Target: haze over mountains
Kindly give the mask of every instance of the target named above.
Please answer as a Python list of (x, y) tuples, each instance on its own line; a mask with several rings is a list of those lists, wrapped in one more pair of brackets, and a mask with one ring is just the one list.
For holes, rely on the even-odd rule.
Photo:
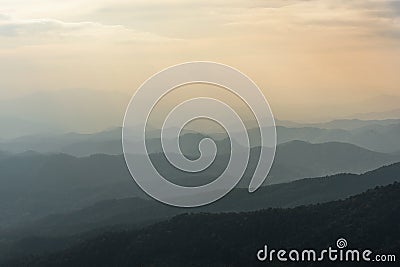
[(80, 89), (68, 89), (70, 90), (45, 91), (12, 99), (9, 99), (0, 101), (0, 122), (2, 126), (0, 132), (0, 138), (13, 138), (27, 135), (38, 134), (48, 134), (72, 132), (96, 132), (110, 127), (114, 127), (122, 125), (122, 119), (127, 105), (130, 98), (120, 93), (94, 90)]
[(352, 130), (334, 129), (307, 128), (295, 128), (277, 127), (279, 142), (285, 142), (293, 140), (301, 140), (314, 143), (320, 143), (333, 141), (351, 143), (371, 150), (383, 152), (392, 153), (400, 150), (400, 144), (398, 141), (398, 136), (400, 136), (400, 124), (391, 124), (384, 126), (376, 124), (366, 126)]
[[(251, 211), (273, 207), (285, 208), (332, 201), (348, 197), (379, 185), (387, 185), (400, 180), (400, 120), (400, 116), (386, 117), (382, 120), (341, 119), (320, 123), (300, 123), (277, 120), (277, 131), (278, 143), (275, 161), (264, 185), (254, 194), (249, 194), (246, 189), (258, 160), (257, 154), (259, 150), (257, 143), (252, 143), (249, 165), (237, 188), (220, 201), (209, 206), (194, 210), (188, 210), (169, 207), (152, 200), (138, 187), (129, 174), (122, 154), (121, 127), (104, 128), (121, 124), (121, 115), (125, 106), (119, 104), (127, 99), (123, 95), (99, 94), (89, 91), (76, 91), (45, 93), (1, 103), (0, 154), (0, 258), (13, 255), (17, 257), (31, 253), (40, 253), (62, 249), (90, 236), (100, 235), (107, 229), (113, 229), (121, 226), (139, 229), (185, 212), (236, 212)], [(158, 164), (157, 169), (175, 183), (188, 186), (196, 186), (213, 180), (223, 171), (230, 156), (229, 138), (219, 132), (206, 133), (188, 130), (183, 133), (180, 140), (184, 154), (190, 158), (199, 157), (198, 144), (203, 137), (211, 137), (216, 141), (218, 152), (215, 162), (205, 171), (193, 175), (177, 170), (168, 163), (161, 149), (159, 130), (151, 127), (147, 142), (151, 159)], [(257, 129), (251, 128), (247, 131), (251, 137), (257, 136)], [(84, 106), (86, 99), (92, 99), (93, 103)], [(14, 108), (20, 105), (27, 107), (19, 110)]]
[[(326, 123), (312, 124), (301, 124), (289, 122), (278, 122), (277, 131), (278, 143), (283, 143), (295, 140), (300, 140), (312, 143), (337, 142), (343, 142), (363, 147), (370, 150), (387, 153), (394, 153), (400, 151), (400, 142), (398, 142), (398, 136), (400, 136), (400, 119), (391, 119), (387, 120), (374, 120), (370, 121), (354, 120), (339, 120)], [(122, 154), (121, 137), (121, 128), (115, 128), (92, 134), (69, 133), (28, 135), (12, 139), (0, 140), (0, 150), (19, 153), (31, 150), (43, 153), (64, 153), (76, 156), (86, 156), (99, 153), (110, 154)], [(155, 130), (150, 132), (150, 140), (159, 138), (158, 132)], [(248, 134), (257, 136), (257, 132), (251, 128)], [(279, 126), (279, 124), (285, 125), (287, 126)], [(188, 143), (193, 142), (189, 140)]]
[[(13, 155), (4, 154), (0, 160), (0, 190), (1, 208), (0, 225), (9, 225), (23, 221), (35, 219), (56, 212), (60, 212), (83, 207), (105, 199), (137, 196), (145, 197), (144, 193), (137, 187), (129, 173), (122, 155), (96, 155), (80, 158), (64, 154), (39, 154), (35, 152), (26, 152), (21, 154)], [(339, 143), (311, 144), (300, 141), (294, 141), (278, 146), (274, 165), (266, 182), (268, 184), (285, 182), (303, 178), (316, 177), (345, 172), (350, 173), (360, 173), (385, 165), (400, 161), (398, 155), (387, 154), (370, 151), (349, 144)], [(211, 167), (200, 173), (193, 175), (172, 168), (161, 154), (151, 154), (151, 159), (157, 162), (156, 167), (170, 179), (179, 184), (191, 186), (214, 180), (224, 169), (230, 154), (222, 154)], [(254, 160), (250, 160), (248, 168), (239, 186), (247, 187), (258, 158), (254, 156)], [(14, 201), (17, 195), (19, 201)]]
[(310, 128), (331, 129), (354, 130), (360, 128), (374, 126), (378, 127), (379, 126), (386, 126), (400, 123), (400, 119), (379, 119), (381, 120), (373, 119), (364, 119), (366, 120), (358, 119), (337, 119), (332, 121), (317, 123), (301, 123), (289, 121), (283, 121), (277, 120), (277, 126), (282, 126), (288, 128)]
[[(65, 90), (44, 91), (15, 98), (0, 100), (0, 139), (7, 139), (36, 134), (47, 134), (75, 132), (84, 133), (92, 133), (121, 126), (125, 111), (131, 96), (116, 92), (82, 89), (63, 89)], [(311, 112), (321, 109), (329, 110), (330, 115), (319, 119), (319, 121), (333, 120), (332, 118), (350, 119), (375, 120), (400, 119), (400, 111), (399, 107), (400, 97), (395, 95), (380, 95), (355, 103), (340, 103), (335, 107), (315, 107), (308, 103), (305, 107)], [(271, 103), (272, 108), (277, 111), (275, 115), (279, 120), (281, 109), (287, 110), (287, 106), (280, 103)], [(300, 124), (304, 127), (310, 127), (325, 128), (326, 122), (316, 124)], [(366, 126), (352, 122), (351, 124), (359, 127)], [(288, 126), (284, 121), (277, 125)], [(334, 116), (333, 112), (342, 113)], [(295, 123), (289, 123), (292, 127)], [(342, 129), (342, 127), (331, 127)]]
[(257, 210), (269, 208), (292, 208), (297, 206), (328, 202), (346, 198), (363, 192), (377, 186), (384, 186), (400, 181), (400, 163), (383, 167), (360, 175), (350, 174), (341, 174), (325, 177), (303, 179), (287, 183), (265, 186), (259, 189), (256, 194), (249, 194), (246, 189), (236, 189), (225, 197), (212, 205), (191, 209), (178, 208), (160, 204), (156, 200), (133, 197), (105, 200), (84, 208), (73, 211), (54, 214), (16, 228), (10, 227), (8, 231), (3, 232), (3, 236), (9, 235), (10, 237), (14, 235), (20, 236), (22, 231), (26, 235), (37, 235), (49, 237), (56, 237), (62, 235), (72, 235), (113, 225), (128, 225), (139, 227), (177, 215), (188, 212), (194, 213), (209, 212), (239, 212)]
[[(0, 141), (0, 187), (2, 204), (0, 224), (8, 225), (27, 220), (33, 220), (50, 214), (84, 207), (109, 198), (120, 198), (137, 196), (146, 197), (131, 179), (122, 156), (121, 135), (121, 128), (116, 128), (93, 134), (68, 133), (31, 135)], [(400, 161), (400, 143), (397, 139), (400, 135), (400, 120), (389, 119), (372, 121), (350, 120), (337, 120), (332, 122), (306, 125), (288, 122), (277, 122), (285, 126), (277, 126), (278, 144), (274, 165), (265, 184), (273, 184), (340, 173), (362, 173), (382, 166)], [(213, 180), (224, 169), (229, 156), (229, 140), (217, 135), (218, 158), (211, 168), (195, 176), (190, 176), (171, 167), (161, 153), (160, 141), (156, 130), (148, 140), (152, 159), (160, 164), (160, 170), (177, 183), (189, 186), (197, 185)], [(190, 157), (198, 157), (198, 143), (205, 135), (197, 133), (187, 133), (180, 138), (184, 153)], [(239, 185), (246, 188), (257, 163), (257, 148), (254, 147), (248, 169)], [(249, 129), (250, 135), (257, 134), (255, 130)], [(15, 195), (19, 200), (15, 202)]]

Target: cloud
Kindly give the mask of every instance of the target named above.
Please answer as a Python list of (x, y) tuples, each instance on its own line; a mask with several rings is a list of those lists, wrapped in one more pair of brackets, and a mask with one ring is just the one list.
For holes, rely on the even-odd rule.
[(284, 4), (271, 8), (271, 3), (275, 3), (275, 1), (269, 2), (269, 6), (257, 8), (252, 8), (244, 7), (225, 16), (227, 22), (224, 24), (232, 29), (236, 27), (257, 29), (272, 32), (275, 34), (293, 32), (303, 33), (307, 36), (311, 36), (313, 33), (322, 36), (327, 33), (336, 34), (339, 36), (353, 36), (368, 37), (375, 36), (392, 39), (397, 39), (400, 34), (400, 1), (352, 0), (343, 1), (341, 0), (332, 0), (318, 1), (314, 0), (304, 1), (283, 1)]
[(326, 27), (324, 28), (334, 27), (346, 30), (352, 29), (354, 33), (358, 33), (362, 35), (371, 36), (373, 35), (388, 38), (398, 38), (400, 35), (400, 1), (391, 1), (355, 0), (343, 2), (335, 0), (337, 1), (331, 1), (331, 7), (332, 13), (325, 13), (323, 17), (319, 16), (305, 18), (304, 22), (319, 27)]
[(93, 28), (101, 26), (95, 23), (89, 22), (67, 23), (58, 20), (52, 19), (44, 19), (22, 20), (15, 20), (7, 19), (0, 22), (0, 35), (11, 36), (35, 35), (56, 33), (77, 31), (88, 28)]
[(77, 22), (67, 22), (55, 19), (48, 18), (21, 20), (17, 20), (5, 15), (0, 15), (0, 37), (11, 39), (13, 38), (20, 39), (30, 39), (52, 41), (62, 39), (67, 39), (74, 40), (74, 38), (78, 38), (84, 40), (85, 38), (106, 40), (117, 42), (157, 42), (171, 40), (168, 38), (147, 32), (137, 31), (133, 29), (127, 28), (122, 25), (107, 25), (99, 23), (87, 21)]
[(335, 101), (347, 97), (356, 97), (379, 90), (387, 92), (397, 92), (400, 83), (398, 71), (400, 65), (399, 48), (399, 1), (369, 0), (197, 0), (190, 1), (184, 0), (41, 0), (37, 1), (5, 0), (10, 4), (4, 8), (12, 17), (0, 16), (0, 71), (2, 75), (0, 86), (10, 91), (48, 89), (59, 87), (83, 87), (107, 90), (131, 90), (150, 75), (164, 67), (186, 61), (199, 60), (219, 61), (237, 67), (250, 74), (263, 87), (280, 99), (290, 99), (302, 101), (331, 99)]

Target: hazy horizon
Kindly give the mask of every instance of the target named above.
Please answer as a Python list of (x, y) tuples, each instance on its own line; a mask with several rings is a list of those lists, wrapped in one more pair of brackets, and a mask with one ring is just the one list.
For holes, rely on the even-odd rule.
[(400, 66), (400, 1), (351, 0), (303, 1), (298, 0), (276, 1), (200, 1), (162, 0), (140, 1), (112, 0), (56, 1), (42, 0), (33, 2), (4, 0), (0, 6), (0, 70), (2, 74), (0, 81), (0, 117), (8, 121), (16, 119), (42, 125), (56, 126), (58, 120), (69, 131), (97, 131), (106, 128), (121, 125), (123, 114), (132, 94), (150, 76), (166, 67), (184, 62), (200, 60), (214, 61), (230, 65), (242, 71), (256, 82), (270, 103), (276, 119), (300, 122), (318, 122), (348, 118), (373, 119), (400, 118), (400, 77), (398, 73)]
[[(16, 96), (5, 99), (0, 99), (0, 120), (3, 126), (3, 131), (13, 132), (19, 136), (24, 136), (24, 129), (29, 130), (31, 126), (43, 133), (60, 132), (95, 133), (116, 127), (121, 127), (126, 107), (132, 95), (116, 92), (83, 89), (57, 90), (32, 92), (22, 96)], [(284, 103), (276, 102), (271, 97), (269, 101), (276, 121), (286, 121), (303, 124), (324, 123), (336, 120), (348, 119), (371, 120), (400, 119), (399, 95), (378, 95), (352, 102), (342, 102), (329, 104), (309, 103), (311, 104), (298, 103), (288, 106)], [(169, 107), (186, 99), (190, 94), (190, 90), (186, 95), (180, 91), (170, 97), (166, 104), (157, 111), (158, 117), (157, 124), (161, 123)], [(218, 97), (235, 106), (237, 103), (228, 97), (224, 97), (220, 94), (216, 93)], [(239, 104), (235, 107), (246, 120), (246, 114)]]

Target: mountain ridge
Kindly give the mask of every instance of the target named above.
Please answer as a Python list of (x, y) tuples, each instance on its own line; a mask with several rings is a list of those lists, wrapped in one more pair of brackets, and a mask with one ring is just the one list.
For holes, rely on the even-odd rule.
[[(192, 209), (177, 208), (164, 205), (152, 199), (126, 198), (105, 200), (73, 212), (62, 214), (53, 214), (24, 227), (8, 231), (8, 236), (18, 232), (26, 235), (39, 235), (53, 237), (63, 234), (76, 234), (81, 232), (114, 225), (144, 225), (187, 212), (195, 213), (210, 212), (214, 213), (223, 212), (236, 212), (251, 211), (268, 208), (292, 208), (298, 206), (329, 202), (347, 198), (378, 186), (384, 186), (396, 182), (400, 182), (400, 163), (395, 163), (360, 175), (350, 174), (339, 174), (331, 176), (314, 178), (308, 178), (287, 183), (266, 186), (262, 187), (252, 194), (248, 193), (246, 189), (235, 189), (222, 199), (208, 206)], [(79, 231), (73, 230), (78, 225)], [(7, 231), (1, 235), (6, 236)]]
[[(346, 238), (350, 248), (369, 249), (375, 253), (392, 253), (395, 257), (400, 248), (400, 227), (398, 223), (400, 219), (400, 183), (395, 183), (384, 187), (378, 187), (349, 198), (317, 205), (303, 206), (292, 209), (266, 209), (252, 212), (212, 214), (205, 213), (195, 214), (184, 214), (139, 230), (122, 230), (106, 231), (66, 249), (50, 254), (20, 259), (10, 262), (10, 266), (146, 266), (259, 266), (260, 262), (257, 262), (256, 253), (266, 245), (270, 248), (283, 249), (314, 249), (318, 251), (334, 245), (339, 238)], [(296, 266), (309, 266), (311, 262), (296, 262)], [(283, 266), (279, 261), (269, 262), (269, 266)], [(353, 262), (340, 262), (341, 266), (352, 266)], [(324, 260), (324, 265), (334, 263)]]

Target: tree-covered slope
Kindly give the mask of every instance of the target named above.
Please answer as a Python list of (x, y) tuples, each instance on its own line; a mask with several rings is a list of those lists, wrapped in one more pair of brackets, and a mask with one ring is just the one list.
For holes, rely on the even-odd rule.
[[(349, 248), (369, 249), (376, 253), (397, 254), (400, 248), (400, 183), (395, 184), (370, 190), (365, 193), (343, 200), (318, 205), (304, 206), (291, 209), (270, 209), (244, 213), (208, 214), (189, 214), (181, 215), (138, 231), (117, 231), (104, 233), (95, 238), (83, 242), (76, 246), (56, 254), (24, 259), (14, 262), (15, 266), (250, 266), (257, 265), (256, 253), (267, 244), (271, 248), (282, 249), (323, 249), (334, 245), (338, 238), (347, 238)], [(271, 262), (268, 266), (280, 266), (280, 262)], [(311, 262), (304, 266), (313, 266)], [(347, 265), (341, 262), (340, 266)]]

